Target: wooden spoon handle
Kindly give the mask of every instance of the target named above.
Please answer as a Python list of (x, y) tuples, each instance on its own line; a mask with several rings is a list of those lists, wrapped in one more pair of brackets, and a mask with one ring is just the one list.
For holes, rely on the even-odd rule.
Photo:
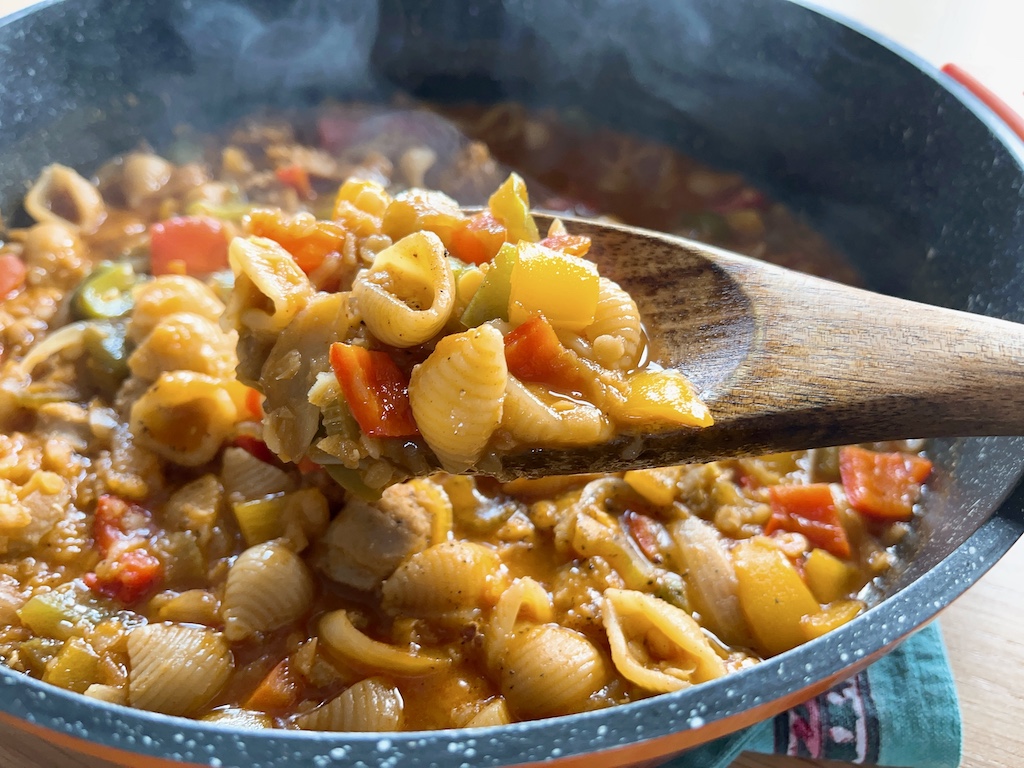
[(1024, 325), (870, 293), (666, 235), (622, 227), (576, 221), (571, 228), (594, 239), (593, 255), (602, 270), (635, 296), (649, 328), (652, 358), (687, 373), (716, 417), (713, 427), (617, 438), (611, 443), (569, 450), (535, 450), (504, 457), (499, 477), (621, 470), (816, 447), (920, 437), (1024, 434)]
[(749, 298), (755, 330), (751, 351), (733, 374), (708, 394), (724, 428), (734, 429), (744, 423), (753, 429), (791, 434), (784, 447), (774, 434), (769, 442), (781, 448), (916, 437), (1024, 434), (1024, 326), (1002, 320), (906, 301), (851, 288), (785, 270), (722, 257), (716, 259)]

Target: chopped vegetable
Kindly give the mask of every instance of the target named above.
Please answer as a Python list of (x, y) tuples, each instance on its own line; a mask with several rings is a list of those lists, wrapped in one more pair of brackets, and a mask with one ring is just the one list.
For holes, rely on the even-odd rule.
[(92, 647), (83, 639), (74, 637), (65, 642), (60, 652), (48, 662), (42, 680), (78, 693), (83, 693), (89, 686), (97, 681), (100, 669), (100, 657)]
[(0, 254), (0, 296), (5, 296), (21, 287), (25, 281), (27, 269), (23, 261), (17, 255), (10, 253)]
[(496, 220), (502, 224), (507, 231), (509, 241), (513, 243), (524, 242), (535, 243), (540, 239), (538, 229), (529, 209), (529, 198), (525, 182), (518, 174), (512, 173), (490, 197), (488, 203), (489, 210)]
[(86, 585), (95, 592), (115, 599), (127, 605), (137, 602), (154, 590), (163, 577), (164, 569), (159, 559), (142, 549), (133, 549), (120, 554), (103, 573), (87, 573), (83, 578)]
[(812, 640), (825, 634), (852, 620), (866, 607), (861, 600), (838, 600), (815, 613), (804, 616), (800, 622), (800, 626), (806, 640)]
[(268, 713), (286, 713), (299, 703), (301, 691), (301, 679), (291, 668), (288, 659), (284, 659), (276, 665), (260, 683), (244, 703), (246, 709), (262, 711)]
[(510, 373), (523, 382), (543, 383), (564, 392), (577, 391), (585, 384), (585, 378), (581, 375), (574, 355), (562, 345), (552, 327), (542, 315), (536, 315), (507, 334), (504, 341), (506, 362)]
[(681, 373), (672, 370), (637, 371), (627, 377), (624, 403), (614, 405), (614, 415), (624, 420), (658, 421), (685, 426), (710, 426), (714, 421), (709, 409), (699, 398), (688, 380)]
[(121, 383), (129, 376), (127, 330), (123, 323), (90, 323), (83, 332), (83, 345), (87, 356), (86, 366), (95, 385), (110, 396), (114, 395)]
[(512, 267), (508, 312), (510, 321), (518, 326), (536, 313), (542, 313), (556, 330), (580, 331), (594, 321), (599, 292), (599, 277), (596, 266), (591, 262), (532, 243), (520, 242), (517, 247), (518, 257)]
[(771, 541), (763, 536), (738, 542), (733, 551), (740, 604), (760, 648), (772, 655), (791, 649), (806, 640), (801, 622), (803, 617), (820, 611), (818, 603), (792, 563)]
[(518, 251), (515, 246), (506, 243), (500, 248), (475, 294), (468, 304), (460, 320), (464, 325), (471, 328), (493, 319), (508, 319), (509, 311), (510, 282), (513, 269), (518, 259)]
[(883, 519), (908, 520), (912, 517), (914, 504), (920, 499), (921, 485), (931, 472), (933, 463), (922, 457), (896, 452), (875, 452), (855, 446), (841, 448), (839, 458), (840, 472), (844, 489), (851, 505), (862, 514)]
[(496, 219), (490, 211), (486, 210), (471, 216), (452, 234), (451, 251), (456, 257), (468, 263), (481, 264), (491, 261), (505, 242), (507, 234), (505, 227)]
[(370, 502), (380, 500), (383, 488), (374, 488), (366, 484), (358, 470), (348, 468), (343, 465), (324, 465), (324, 469), (332, 479), (349, 493), (362, 500)]
[(282, 183), (296, 191), (301, 199), (306, 200), (312, 199), (314, 195), (309, 176), (308, 171), (300, 165), (294, 163), (278, 167), (275, 171), (275, 177)]
[(330, 347), (330, 361), (347, 403), (362, 431), (371, 437), (402, 437), (418, 435), (418, 431), (411, 410), (408, 393), (408, 378), (397, 366), (387, 353), (335, 341)]
[(104, 494), (97, 502), (93, 526), (93, 536), (98, 550), (106, 558), (118, 543), (131, 539), (148, 537), (150, 533), (149, 526), (151, 518), (149, 511), (138, 505), (129, 503), (113, 495)]
[(123, 316), (129, 312), (134, 305), (132, 289), (138, 281), (137, 277), (131, 265), (126, 262), (104, 262), (94, 269), (79, 286), (72, 297), (71, 304), (72, 314), (79, 319), (109, 319)]
[(276, 242), (290, 254), (301, 269), (308, 274), (318, 268), (329, 254), (342, 251), (345, 246), (346, 229), (337, 222), (317, 220), (311, 213), (300, 213), (290, 217), (279, 210), (253, 209), (243, 221), (248, 231), (253, 235), (267, 238)]
[(850, 544), (836, 508), (830, 485), (825, 482), (807, 485), (772, 485), (768, 490), (773, 513), (763, 530), (767, 534), (782, 530), (803, 534), (812, 545), (823, 549), (840, 558), (850, 558)]
[(270, 449), (264, 441), (252, 435), (244, 434), (240, 434), (235, 437), (233, 441), (234, 445), (243, 449), (256, 458), (265, 463), (270, 464), (277, 464), (278, 460), (276, 456)]
[(540, 241), (540, 245), (556, 251), (579, 257), (583, 257), (589, 252), (591, 245), (591, 237), (580, 235), (559, 234), (557, 235), (549, 235)]
[(151, 272), (155, 275), (178, 273), (175, 264), (184, 265), (184, 271), (190, 275), (207, 275), (228, 267), (228, 236), (223, 224), (216, 219), (204, 216), (180, 216), (150, 225), (151, 257)]
[(58, 590), (37, 593), (24, 604), (17, 612), (20, 621), (30, 629), (34, 635), (66, 640), (76, 634), (80, 625), (94, 626), (107, 617), (107, 612), (94, 603), (82, 589), (63, 588)]
[(806, 557), (803, 568), (805, 580), (817, 600), (824, 605), (836, 601), (854, 589), (857, 572), (854, 568), (823, 549), (815, 548)]

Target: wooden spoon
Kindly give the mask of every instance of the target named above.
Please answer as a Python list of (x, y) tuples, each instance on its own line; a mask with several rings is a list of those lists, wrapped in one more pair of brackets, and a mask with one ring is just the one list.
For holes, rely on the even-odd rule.
[(835, 445), (912, 438), (1024, 434), (1024, 325), (894, 298), (834, 283), (677, 237), (629, 227), (577, 220), (568, 222), (570, 232), (593, 238), (591, 256), (603, 274), (620, 283), (637, 301), (649, 335), (651, 357), (667, 367), (678, 368), (690, 378), (716, 418), (713, 427), (616, 438), (613, 442), (575, 449), (535, 449), (503, 457), (500, 478), (613, 471)]

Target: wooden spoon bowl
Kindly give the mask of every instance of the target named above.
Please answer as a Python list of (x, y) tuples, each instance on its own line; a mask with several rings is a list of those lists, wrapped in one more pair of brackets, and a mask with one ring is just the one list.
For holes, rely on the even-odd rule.
[(1024, 434), (1024, 325), (886, 296), (832, 282), (673, 236), (629, 227), (583, 220), (569, 220), (569, 231), (592, 237), (591, 259), (636, 299), (649, 336), (651, 359), (686, 373), (710, 408), (716, 423), (708, 428), (620, 436), (609, 443), (568, 450), (535, 449), (503, 457), (500, 478), (641, 468), (807, 448), (918, 437)]

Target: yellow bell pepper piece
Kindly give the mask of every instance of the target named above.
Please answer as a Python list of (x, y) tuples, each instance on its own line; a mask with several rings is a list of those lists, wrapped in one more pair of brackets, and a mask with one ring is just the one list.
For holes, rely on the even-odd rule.
[(806, 638), (801, 623), (802, 617), (819, 612), (820, 606), (788, 558), (768, 538), (759, 536), (738, 543), (732, 551), (738, 584), (738, 594), (741, 608), (747, 619), (760, 649), (772, 655), (786, 651), (804, 642)]
[(861, 600), (839, 600), (829, 605), (817, 612), (803, 617), (800, 622), (800, 626), (806, 640), (812, 640), (823, 635), (848, 622), (858, 615), (864, 609), (865, 605)]
[(626, 421), (660, 422), (685, 426), (707, 427), (713, 424), (714, 420), (708, 408), (698, 397), (691, 384), (682, 373), (673, 370), (637, 371), (627, 377), (625, 399), (611, 408), (611, 414), (616, 420)]
[(822, 604), (831, 603), (847, 596), (855, 586), (854, 582), (856, 570), (824, 549), (815, 548), (808, 554), (804, 566), (805, 580), (817, 600)]
[(520, 242), (517, 247), (518, 259), (513, 266), (510, 279), (509, 320), (515, 325), (520, 325), (537, 313), (542, 314), (555, 330), (580, 331), (593, 322), (597, 307), (599, 288), (599, 277), (596, 266), (591, 262), (532, 243)]
[(488, 205), (491, 215), (505, 227), (509, 242), (515, 243), (523, 241), (536, 243), (540, 239), (537, 225), (529, 211), (529, 198), (525, 182), (518, 174), (512, 173), (489, 198)]

